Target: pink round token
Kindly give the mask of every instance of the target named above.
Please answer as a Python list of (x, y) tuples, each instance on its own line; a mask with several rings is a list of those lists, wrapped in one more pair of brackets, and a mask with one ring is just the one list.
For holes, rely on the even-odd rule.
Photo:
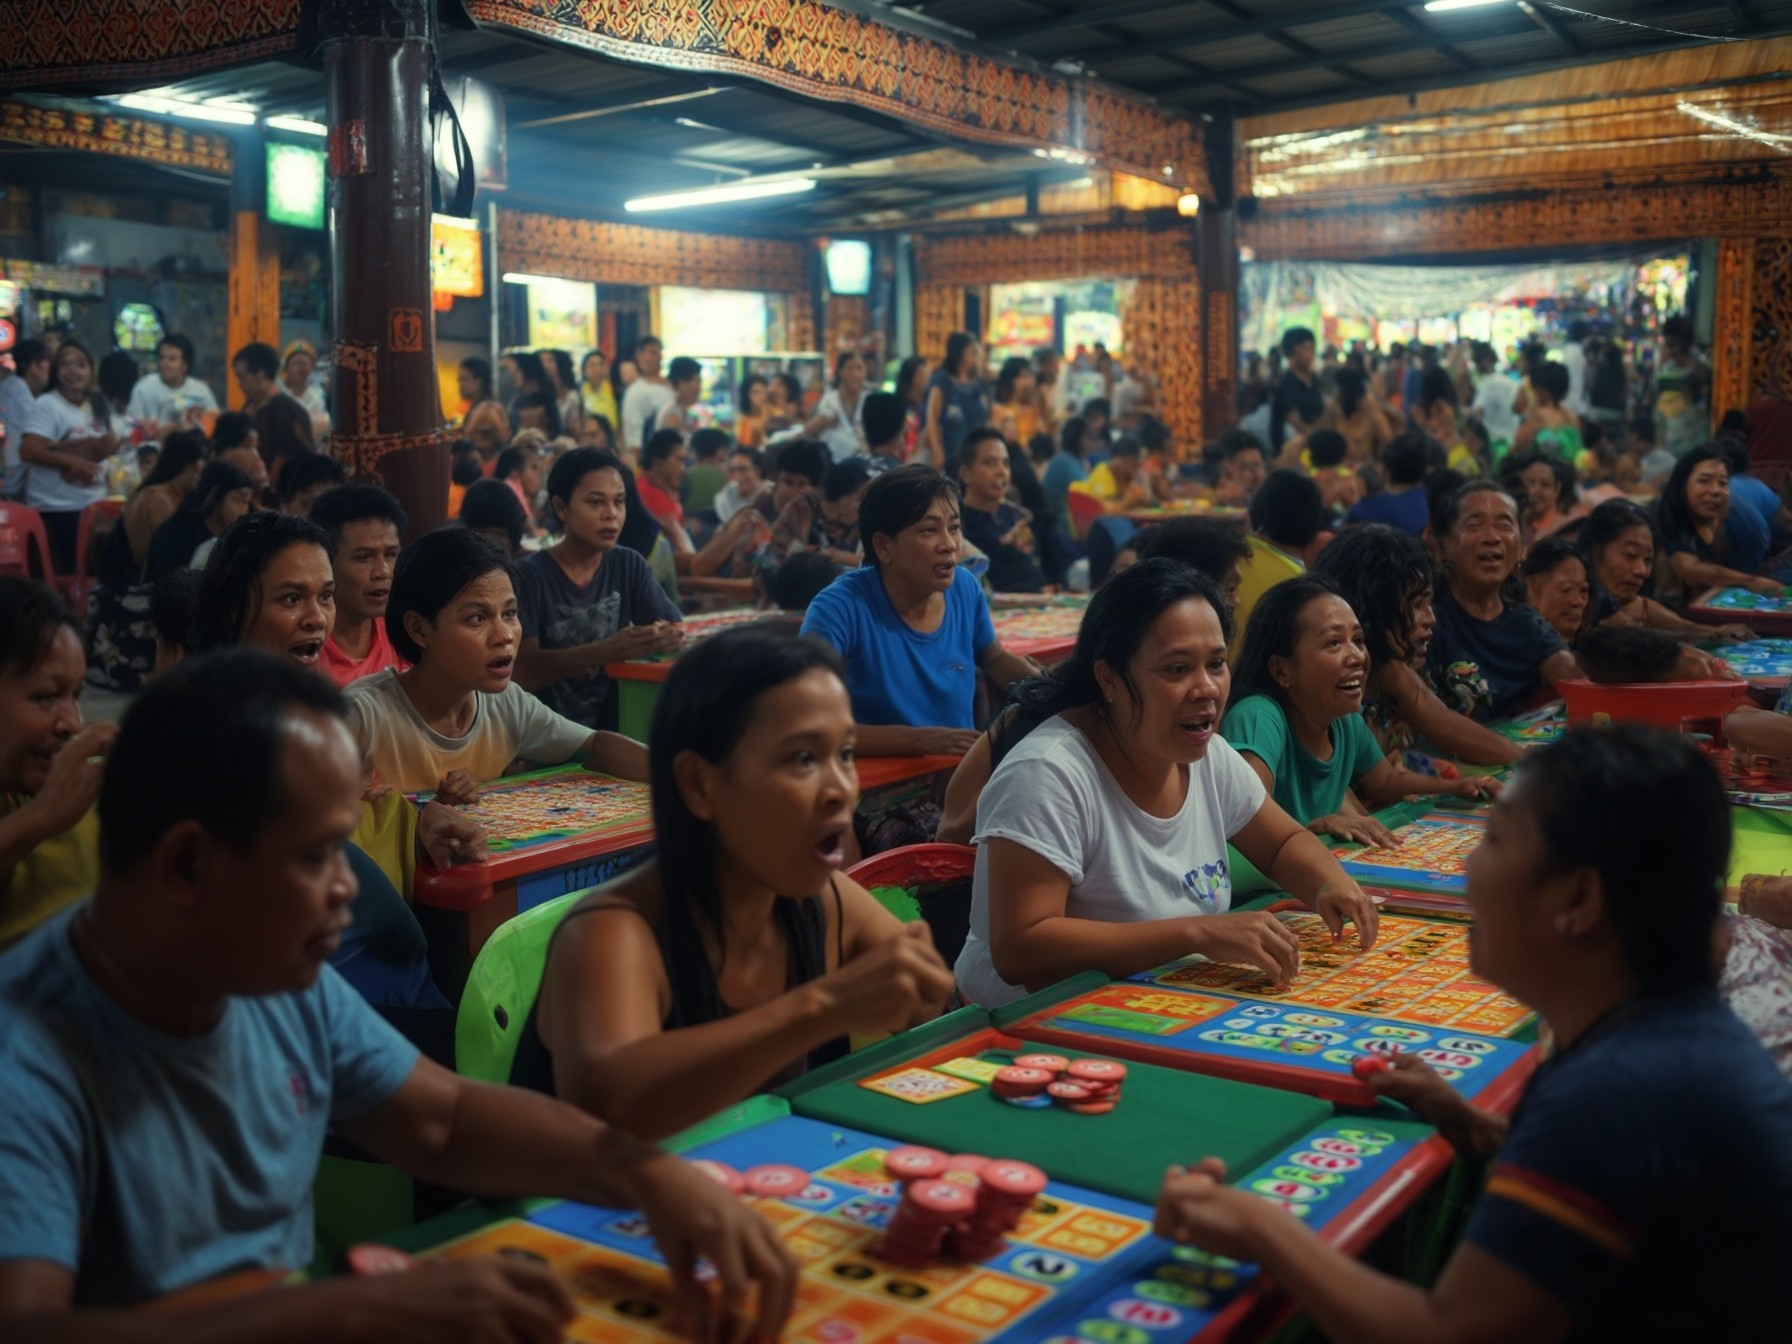
[(923, 1217), (932, 1222), (953, 1222), (974, 1210), (976, 1203), (976, 1193), (959, 1182), (943, 1180), (919, 1180), (906, 1188), (904, 1200), (915, 1216)]
[(1392, 1069), (1391, 1061), (1383, 1056), (1371, 1054), (1362, 1054), (1351, 1061), (1351, 1070), (1357, 1079), (1366, 1081), (1375, 1074)]
[(728, 1165), (708, 1159), (694, 1159), (691, 1165), (733, 1194), (742, 1194), (745, 1190), (745, 1182), (740, 1173)]
[(896, 1180), (905, 1182), (914, 1180), (937, 1179), (945, 1175), (947, 1170), (947, 1155), (935, 1149), (911, 1145), (891, 1149), (885, 1156), (885, 1171)]
[(1055, 1074), (1061, 1073), (1067, 1068), (1069, 1062), (1065, 1057), (1051, 1054), (1029, 1054), (1016, 1057), (1014, 1066), (1041, 1069)]
[(806, 1171), (789, 1165), (770, 1164), (752, 1167), (745, 1172), (743, 1179), (746, 1192), (752, 1195), (766, 1197), (779, 1197), (797, 1193), (806, 1188), (810, 1178)]
[(1067, 1081), (1059, 1081), (1049, 1085), (1046, 1090), (1053, 1099), (1062, 1102), (1085, 1101), (1091, 1099), (1091, 1091), (1079, 1082)]
[(1127, 1070), (1125, 1065), (1116, 1061), (1097, 1059), (1080, 1059), (1071, 1063), (1066, 1071), (1070, 1079), (1099, 1083), (1119, 1083), (1127, 1077)]
[(1018, 1066), (1003, 1067), (994, 1077), (991, 1086), (998, 1095), (1013, 1096), (1036, 1094), (1055, 1080), (1056, 1074), (1042, 1069)]
[(983, 1188), (1004, 1197), (1030, 1200), (1045, 1190), (1048, 1178), (1042, 1170), (1028, 1163), (1011, 1159), (997, 1159), (987, 1164), (979, 1174)]
[(363, 1277), (385, 1276), (407, 1272), (415, 1266), (412, 1258), (402, 1251), (378, 1244), (364, 1243), (350, 1248), (345, 1254), (346, 1264), (353, 1274)]
[(976, 1175), (991, 1160), (986, 1157), (974, 1154), (959, 1154), (948, 1157), (946, 1169), (948, 1173), (961, 1173)]

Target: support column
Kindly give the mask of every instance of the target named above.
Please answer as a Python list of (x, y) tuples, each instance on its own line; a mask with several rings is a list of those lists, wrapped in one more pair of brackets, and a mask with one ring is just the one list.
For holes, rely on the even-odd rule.
[[(247, 131), (233, 137), (230, 246), (227, 303), (227, 362), (245, 345), (259, 341), (279, 349), (279, 260), (278, 227), (265, 219), (266, 171), (265, 142), (257, 132)], [(241, 409), (244, 398), (233, 377), (227, 375), (227, 402), (231, 409)]]
[(1751, 238), (1721, 239), (1716, 245), (1714, 304), (1711, 386), (1709, 405), (1713, 429), (1723, 414), (1731, 408), (1747, 409), (1756, 391), (1751, 385), (1752, 343), (1754, 323), (1754, 276), (1757, 239)]
[(329, 131), (332, 403), (338, 429), (332, 445), (355, 477), (380, 483), (400, 499), (408, 514), (412, 538), (446, 520), (451, 427), (443, 424), (437, 381), (430, 262), (429, 0), (325, 0), (319, 14)]
[(1239, 267), (1233, 173), (1235, 124), (1230, 112), (1215, 114), (1207, 128), (1206, 143), (1208, 168), (1213, 187), (1213, 200), (1203, 200), (1196, 219), (1197, 251), (1202, 297), (1202, 429), (1209, 441), (1237, 423), (1238, 330), (1237, 298)]

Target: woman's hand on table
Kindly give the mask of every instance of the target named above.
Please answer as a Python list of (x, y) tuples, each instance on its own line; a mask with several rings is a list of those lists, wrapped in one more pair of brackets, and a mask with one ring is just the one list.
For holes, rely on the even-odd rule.
[(1307, 829), (1322, 837), (1327, 836), (1381, 848), (1397, 847), (1399, 842), (1385, 825), (1375, 818), (1370, 816), (1338, 812), (1319, 817), (1308, 824)]
[(1503, 789), (1503, 785), (1501, 781), (1491, 776), (1466, 776), (1453, 782), (1446, 791), (1455, 796), (1472, 800), (1489, 800), (1498, 798)]
[(1355, 926), (1361, 948), (1366, 951), (1373, 946), (1378, 936), (1379, 910), (1375, 902), (1354, 883), (1347, 879), (1342, 883), (1323, 887), (1311, 901), (1311, 908), (1318, 914), (1331, 932), (1335, 941), (1343, 938), (1344, 925), (1348, 923)]
[(1191, 921), (1194, 945), (1190, 950), (1216, 962), (1255, 966), (1279, 985), (1290, 984), (1300, 969), (1300, 950), (1297, 936), (1270, 912), (1259, 910), (1200, 916)]
[(1407, 1106), (1413, 1113), (1436, 1128), (1459, 1153), (1484, 1156), (1496, 1151), (1504, 1140), (1509, 1122), (1471, 1104), (1416, 1054), (1403, 1052), (1387, 1057), (1391, 1067), (1369, 1075), (1365, 1081), (1371, 1092)]

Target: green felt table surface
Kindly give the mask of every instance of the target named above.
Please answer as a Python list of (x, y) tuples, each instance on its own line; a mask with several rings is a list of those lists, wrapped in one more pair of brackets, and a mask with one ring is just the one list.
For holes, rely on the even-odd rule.
[(1733, 827), (1733, 845), (1728, 882), (1733, 886), (1738, 884), (1747, 873), (1762, 873), (1775, 876), (1792, 871), (1792, 813), (1771, 812), (1753, 808), (1736, 807), (1732, 809)]
[[(868, 1050), (790, 1085), (785, 1092), (795, 1113), (945, 1150), (1022, 1159), (1039, 1166), (1056, 1179), (1153, 1205), (1167, 1166), (1217, 1155), (1235, 1172), (1260, 1164), (1290, 1140), (1333, 1115), (1332, 1105), (1308, 1096), (1130, 1062), (1117, 1110), (1102, 1116), (1076, 1115), (1062, 1108), (1020, 1109), (998, 1101), (987, 1088), (919, 1105), (859, 1086), (858, 1081), (928, 1053), (950, 1034), (908, 1044), (906, 1051)], [(1041, 1047), (1022, 1045), (1017, 1049), (974, 1049), (975, 1033), (963, 1036), (966, 1054), (1010, 1063), (1015, 1054), (1041, 1052)], [(1047, 1052), (1080, 1059), (1088, 1053), (1052, 1048)]]

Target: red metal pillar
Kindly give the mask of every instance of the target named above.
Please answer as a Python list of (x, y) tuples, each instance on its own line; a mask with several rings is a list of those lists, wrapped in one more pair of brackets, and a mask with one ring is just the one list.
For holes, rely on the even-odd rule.
[(413, 537), (445, 521), (452, 427), (443, 424), (437, 374), (430, 271), (431, 135), (428, 113), (431, 61), (429, 0), (325, 0), (319, 14), (329, 126), (332, 398), (337, 430), (332, 443), (354, 476), (380, 482), (404, 503)]

